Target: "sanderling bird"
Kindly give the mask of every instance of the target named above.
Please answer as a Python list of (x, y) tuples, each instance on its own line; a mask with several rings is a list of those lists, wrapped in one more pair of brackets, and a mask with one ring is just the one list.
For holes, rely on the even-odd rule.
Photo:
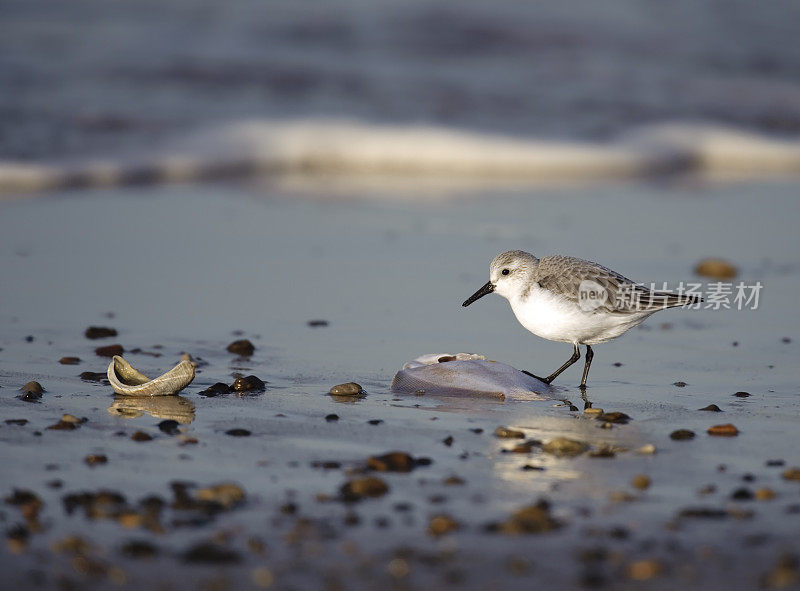
[(514, 250), (498, 254), (490, 263), (490, 280), (463, 303), (464, 308), (487, 294), (494, 292), (508, 300), (517, 319), (528, 331), (545, 339), (573, 344), (573, 355), (560, 367), (547, 377), (532, 376), (548, 384), (580, 358), (580, 345), (586, 345), (586, 358), (580, 387), (585, 390), (588, 373), (594, 354), (591, 346), (614, 339), (643, 321), (658, 310), (694, 304), (703, 301), (699, 296), (663, 291), (655, 291), (628, 279), (615, 271), (593, 262), (567, 256), (554, 255), (538, 258), (524, 251)]

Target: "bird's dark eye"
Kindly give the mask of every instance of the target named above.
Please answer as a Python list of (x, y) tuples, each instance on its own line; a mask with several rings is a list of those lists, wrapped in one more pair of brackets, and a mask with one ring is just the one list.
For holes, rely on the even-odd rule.
[(503, 269), (501, 273), (503, 274), (501, 275), (508, 275), (510, 273), (509, 269)]

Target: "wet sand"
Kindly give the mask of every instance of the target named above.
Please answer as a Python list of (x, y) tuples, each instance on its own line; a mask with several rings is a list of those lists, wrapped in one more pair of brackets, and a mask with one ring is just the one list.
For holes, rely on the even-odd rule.
[[(0, 556), (5, 586), (320, 589), (437, 588), (494, 589), (511, 584), (555, 588), (747, 589), (798, 585), (800, 484), (783, 476), (800, 465), (796, 358), (800, 332), (794, 302), (799, 285), (796, 181), (765, 181), (728, 185), (677, 181), (660, 185), (625, 184), (462, 194), (439, 199), (377, 199), (382, 192), (345, 199), (299, 199), (279, 189), (226, 184), (83, 191), (2, 203), (0, 221), (0, 335), (0, 481), (5, 502), (0, 517), (6, 537)], [(388, 384), (403, 363), (423, 353), (471, 351), (535, 372), (549, 371), (565, 360), (570, 347), (540, 340), (521, 329), (501, 298), (487, 298), (466, 310), (459, 304), (485, 281), (490, 257), (512, 247), (543, 254), (558, 252), (597, 260), (639, 281), (693, 281), (696, 261), (720, 255), (739, 267), (738, 280), (764, 283), (759, 310), (661, 311), (636, 331), (597, 348), (587, 396), (595, 408), (627, 413), (631, 422), (608, 425), (583, 410), (577, 369), (565, 372), (552, 399), (520, 402), (393, 395)], [(178, 398), (158, 404), (116, 399), (109, 386), (80, 379), (81, 372), (104, 372), (108, 362), (93, 350), (118, 342), (127, 359), (150, 376), (166, 371), (186, 352), (200, 361), (196, 379)], [(199, 393), (218, 381), (231, 384), (235, 372), (266, 380), (266, 392), (205, 397)], [(396, 449), (421, 459), (410, 473), (367, 470), (367, 459)], [(590, 449), (576, 457), (558, 457), (542, 447), (559, 436), (586, 443)], [(342, 485), (361, 478), (380, 478), (389, 490), (357, 500)], [(367, 397), (340, 403), (326, 394), (333, 385), (353, 381), (363, 385)], [(39, 402), (21, 401), (17, 389), (34, 379), (46, 388)], [(253, 356), (242, 358), (225, 350), (230, 342), (243, 337), (256, 344)], [(89, 341), (83, 331), (93, 325), (115, 327), (118, 336)], [(89, 420), (70, 430), (49, 430), (65, 413)], [(736, 437), (711, 437), (706, 429), (731, 422), (740, 431)], [(497, 438), (498, 425), (522, 431), (525, 439)], [(680, 428), (694, 431), (694, 439), (674, 440), (669, 435)], [(178, 422), (170, 435), (157, 426), (168, 418)], [(79, 356), (78, 365), (59, 365), (63, 356)], [(528, 440), (529, 453), (508, 451)], [(89, 456), (105, 456), (106, 463), (86, 464)], [(103, 490), (125, 495), (80, 496)], [(224, 493), (208, 486), (234, 482)], [(723, 412), (698, 411), (713, 403)], [(636, 452), (651, 443), (656, 454)], [(140, 430), (152, 440), (131, 439)]]

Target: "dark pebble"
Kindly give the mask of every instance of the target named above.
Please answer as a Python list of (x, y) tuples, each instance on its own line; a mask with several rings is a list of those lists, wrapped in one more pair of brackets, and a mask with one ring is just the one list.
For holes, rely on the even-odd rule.
[(335, 422), (339, 420), (339, 416), (335, 414), (329, 414), (325, 416), (325, 420), (328, 422)]
[(265, 391), (265, 382), (254, 375), (250, 375), (245, 377), (237, 377), (231, 386), (232, 390), (237, 392), (260, 391)]
[(484, 429), (480, 428), (474, 428), (470, 429), (470, 431), (476, 434), (480, 434), (484, 432)]
[(442, 442), (444, 445), (449, 447), (452, 446), (454, 439), (452, 436), (447, 436)]
[(528, 464), (521, 466), (521, 471), (544, 471), (545, 469), (544, 467), (540, 466), (536, 466)]
[(373, 419), (366, 422), (371, 425), (378, 425), (384, 422), (380, 419)]
[(112, 337), (117, 336), (117, 331), (113, 328), (107, 327), (91, 326), (86, 329), (84, 334), (86, 338), (91, 339), (96, 339)]
[(23, 426), (27, 424), (29, 420), (25, 419), (8, 419), (4, 421), (6, 424), (11, 425)]
[(340, 492), (343, 499), (348, 502), (357, 501), (369, 497), (379, 497), (384, 495), (389, 491), (389, 487), (382, 479), (375, 477), (367, 477), (365, 478), (358, 478), (347, 482), (341, 487)]
[(254, 352), (255, 348), (252, 342), (247, 339), (241, 339), (233, 342), (226, 347), (226, 351), (245, 357), (251, 356)]
[(158, 423), (158, 428), (163, 432), (169, 435), (175, 435), (179, 433), (179, 424), (176, 420), (167, 419), (169, 420), (164, 420)]
[(728, 517), (728, 512), (722, 509), (702, 507), (695, 508), (687, 508), (680, 511), (678, 515), (681, 519), (682, 518), (720, 519)]
[(28, 393), (37, 398), (40, 398), (45, 390), (38, 381), (31, 381), (20, 387), (19, 391), (24, 393)]
[(221, 382), (217, 382), (205, 390), (199, 392), (199, 395), (209, 397), (214, 397), (222, 394), (226, 394), (231, 391), (231, 387), (226, 384)]
[(311, 463), (312, 468), (319, 468), (327, 470), (330, 469), (338, 469), (341, 467), (341, 463), (337, 461), (316, 461)]
[(722, 410), (715, 404), (711, 404), (707, 406), (699, 409), (697, 409), (701, 411), (722, 412)]
[(513, 438), (524, 439), (525, 435), (524, 432), (517, 430), (505, 427), (499, 426), (494, 430), (494, 435), (499, 438)]
[(87, 465), (92, 466), (106, 464), (108, 461), (107, 457), (103, 454), (88, 454), (84, 459), (84, 461)]
[(78, 424), (71, 422), (61, 420), (47, 427), (48, 430), (74, 430), (78, 428)]
[(766, 466), (771, 467), (778, 467), (783, 466), (785, 465), (785, 461), (781, 459), (776, 459), (772, 460), (768, 460), (766, 463)]
[(630, 416), (626, 414), (621, 412), (616, 411), (612, 412), (603, 413), (597, 416), (597, 419), (601, 421), (606, 422), (622, 424), (627, 424), (631, 420)]
[(742, 391), (741, 391), (733, 393), (733, 396), (741, 398), (751, 397), (750, 393)]
[(330, 324), (327, 320), (319, 319), (308, 320), (307, 325), (310, 327), (315, 327), (313, 328), (322, 327), (326, 327)]
[(677, 387), (684, 387), (688, 384), (685, 382), (681, 381), (678, 381), (673, 383), (673, 385)]
[(35, 339), (36, 338), (32, 335), (27, 335), (24, 340), (29, 343), (33, 342)]
[(127, 542), (120, 548), (120, 552), (127, 557), (137, 559), (141, 559), (152, 558), (158, 554), (158, 548), (146, 540), (133, 540), (128, 542)]
[(747, 488), (739, 488), (732, 493), (731, 498), (734, 500), (742, 501), (743, 500), (752, 500), (754, 497), (753, 493)]
[(377, 471), (402, 472), (409, 472), (416, 467), (430, 464), (429, 458), (413, 458), (409, 453), (398, 451), (394, 451), (383, 455), (377, 456), (372, 456), (368, 458), (366, 464), (369, 469)]
[(783, 343), (787, 343), (787, 344), (792, 342), (791, 338), (787, 337), (784, 337), (781, 339)]
[(131, 439), (137, 442), (145, 442), (150, 441), (154, 438), (147, 433), (139, 430), (132, 434)]
[(674, 440), (689, 440), (694, 438), (695, 434), (693, 431), (685, 429), (681, 429), (674, 431), (670, 434), (670, 438)]
[(119, 344), (114, 344), (96, 348), (95, 351), (96, 355), (103, 357), (108, 357), (121, 356), (124, 352), (124, 348)]
[(195, 545), (183, 554), (184, 561), (189, 562), (212, 564), (230, 564), (240, 562), (241, 558), (237, 552), (217, 545), (209, 542), (204, 542)]
[(80, 363), (80, 358), (76, 357), (68, 356), (67, 356), (60, 358), (59, 363), (63, 365), (76, 365)]
[(240, 428), (236, 428), (225, 431), (225, 434), (236, 437), (243, 437), (250, 436), (251, 432), (248, 430)]
[(617, 367), (621, 367), (624, 365), (620, 362), (616, 362), (612, 364), (614, 365), (612, 366)]
[(107, 381), (107, 373), (85, 371), (81, 373), (79, 377), (83, 380), (88, 381), (100, 382)]

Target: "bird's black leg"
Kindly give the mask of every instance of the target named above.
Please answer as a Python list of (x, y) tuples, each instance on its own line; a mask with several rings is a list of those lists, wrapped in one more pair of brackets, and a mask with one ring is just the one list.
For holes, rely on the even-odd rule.
[(586, 387), (586, 383), (591, 363), (594, 355), (591, 346), (586, 345), (586, 356), (585, 365), (581, 382), (580, 387), (584, 391)]
[(579, 347), (576, 343), (574, 346), (574, 353), (563, 365), (550, 375), (547, 377), (543, 378), (526, 371), (523, 372), (547, 384), (549, 384), (559, 375), (570, 366), (576, 362), (580, 357), (580, 352)]

